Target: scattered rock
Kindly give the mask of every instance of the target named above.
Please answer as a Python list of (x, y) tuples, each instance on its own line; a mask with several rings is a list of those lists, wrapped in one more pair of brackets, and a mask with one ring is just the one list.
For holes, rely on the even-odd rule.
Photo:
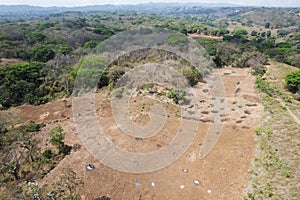
[(200, 185), (200, 181), (197, 179), (196, 179), (192, 181), (194, 182), (193, 183), (198, 186)]
[(93, 165), (90, 164), (86, 166), (86, 170), (89, 171), (91, 171), (95, 169), (94, 165)]
[(257, 104), (255, 103), (252, 104), (249, 103), (245, 105), (249, 107), (257, 106)]
[(244, 113), (250, 115), (252, 113), (248, 110), (245, 110)]
[(135, 182), (136, 187), (138, 187), (142, 184), (138, 181)]

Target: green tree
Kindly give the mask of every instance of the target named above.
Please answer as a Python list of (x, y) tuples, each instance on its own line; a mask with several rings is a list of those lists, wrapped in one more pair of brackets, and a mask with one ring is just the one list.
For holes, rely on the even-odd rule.
[(257, 36), (257, 31), (253, 30), (251, 33), (251, 36)]
[(182, 47), (186, 45), (187, 45), (188, 41), (188, 38), (187, 40), (186, 36), (183, 35), (178, 33), (174, 33), (176, 34), (170, 34), (167, 38), (166, 43), (169, 45)]
[(91, 48), (91, 49), (96, 47), (97, 46), (101, 43), (101, 41), (95, 40), (91, 40), (89, 41), (84, 44), (84, 48), (88, 48), (86, 49), (90, 48)]
[(46, 62), (54, 58), (55, 57), (55, 53), (52, 49), (52, 48), (46, 45), (39, 45), (33, 49), (31, 55), (32, 53), (32, 57), (34, 61), (45, 62)]
[(72, 49), (69, 45), (65, 44), (64, 44), (60, 45), (60, 46), (57, 52), (59, 54), (68, 54), (73, 51), (72, 50)]
[(167, 94), (168, 98), (174, 99), (173, 100), (176, 104), (180, 104), (184, 103), (185, 99), (186, 93), (184, 90), (180, 89), (173, 89)]
[(112, 35), (114, 35), (114, 31), (107, 28), (100, 27), (102, 28), (95, 28), (93, 31), (93, 33), (101, 35), (108, 37)]
[(270, 28), (270, 22), (266, 22), (265, 24), (265, 28), (268, 28), (266, 29)]
[(248, 31), (245, 29), (238, 29), (234, 31), (233, 34), (234, 36), (243, 37), (248, 35)]
[(293, 72), (292, 72), (288, 74), (285, 78), (285, 80), (287, 87), (291, 92), (295, 93), (299, 91), (300, 91), (300, 70), (298, 70)]
[(67, 145), (65, 145), (64, 141), (63, 141), (65, 137), (65, 133), (63, 131), (62, 127), (59, 126), (52, 129), (51, 129), (49, 133), (51, 137), (50, 139), (50, 143), (58, 148), (60, 154), (61, 152), (63, 155), (67, 155), (71, 150), (71, 147)]
[(0, 87), (1, 91), (0, 96), (0, 104), (6, 108), (19, 105), (23, 103), (28, 103), (32, 104), (39, 103), (40, 99), (38, 98), (41, 97), (38, 91), (39, 86), (44, 82), (42, 80), (45, 75), (43, 71), (45, 67), (45, 63), (39, 63), (35, 62), (33, 63), (27, 63), (17, 64), (9, 66), (0, 67)]

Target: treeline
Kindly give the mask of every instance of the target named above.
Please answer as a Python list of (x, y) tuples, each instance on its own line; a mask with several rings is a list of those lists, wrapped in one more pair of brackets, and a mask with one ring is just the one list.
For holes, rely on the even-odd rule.
[[(258, 31), (241, 28), (234, 30), (227, 29), (227, 25), (221, 24), (217, 28), (218, 16), (206, 18), (207, 23), (196, 22), (192, 19), (188, 20), (184, 18), (170, 18), (148, 14), (140, 14), (135, 12), (125, 13), (96, 13), (68, 13), (53, 15), (41, 18), (35, 18), (25, 21), (21, 19), (15, 22), (0, 22), (0, 58), (16, 58), (25, 63), (0, 67), (0, 104), (5, 108), (26, 103), (31, 104), (41, 104), (71, 94), (78, 67), (80, 67), (80, 60), (89, 53), (104, 40), (122, 31), (142, 27), (164, 28), (180, 32), (185, 35), (194, 33), (209, 36), (197, 40), (207, 51), (215, 63), (217, 67), (231, 66), (238, 67), (251, 67), (257, 75), (264, 73), (268, 58), (273, 58), (277, 61), (300, 67), (300, 33), (278, 29), (275, 36), (271, 30), (272, 23), (264, 22), (264, 28)], [(99, 88), (108, 86), (125, 71), (118, 69), (120, 71), (104, 71), (102, 82), (98, 84)], [(187, 75), (192, 84), (197, 80), (201, 80), (199, 73), (193, 71)], [(168, 43), (178, 42), (176, 37), (168, 39)], [(219, 38), (208, 38), (211, 36)], [(184, 41), (180, 42), (184, 45)]]

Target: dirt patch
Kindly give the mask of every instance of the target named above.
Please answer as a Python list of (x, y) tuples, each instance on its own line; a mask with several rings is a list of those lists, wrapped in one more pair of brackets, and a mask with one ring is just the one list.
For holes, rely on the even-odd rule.
[(212, 36), (210, 35), (198, 34), (194, 33), (196, 34), (188, 34), (188, 37), (193, 39), (204, 38), (212, 39), (219, 40), (223, 40), (223, 37)]
[(0, 66), (11, 65), (20, 63), (24, 62), (22, 60), (18, 59), (10, 58), (12, 59), (4, 58), (0, 58)]
[[(22, 120), (48, 123), (43, 131), (47, 132), (50, 128), (58, 125), (62, 126), (66, 133), (65, 142), (70, 145), (78, 144), (83, 146), (78, 150), (74, 151), (59, 163), (43, 180), (43, 184), (49, 184), (59, 176), (63, 168), (71, 168), (84, 182), (84, 186), (78, 190), (83, 199), (92, 199), (105, 195), (115, 199), (202, 199), (241, 199), (248, 183), (248, 170), (254, 155), (254, 130), (257, 123), (260, 119), (261, 105), (257, 102), (257, 106), (247, 107), (246, 104), (253, 104), (252, 100), (243, 97), (247, 95), (255, 97), (254, 88), (254, 80), (248, 73), (247, 69), (230, 69), (218, 70), (224, 81), (226, 96), (223, 100), (226, 104), (224, 115), (217, 113), (225, 123), (223, 130), (219, 133), (220, 137), (214, 148), (205, 159), (200, 159), (199, 152), (211, 121), (211, 111), (217, 111), (210, 103), (209, 98), (205, 98), (204, 87), (200, 84), (194, 89), (200, 95), (197, 107), (200, 111), (199, 122), (199, 127), (192, 145), (188, 149), (178, 160), (169, 166), (158, 171), (141, 174), (126, 173), (114, 170), (95, 160), (78, 137), (72, 117), (71, 107), (69, 107), (70, 101), (58, 101), (39, 106), (21, 106), (19, 116)], [(169, 144), (180, 126), (180, 116), (176, 105), (165, 103), (168, 116), (163, 129), (155, 136), (144, 139), (134, 138), (122, 132), (115, 122), (110, 109), (110, 101), (101, 94), (97, 94), (96, 109), (99, 123), (109, 139), (120, 148), (134, 152), (145, 152), (154, 151)], [(129, 111), (135, 123), (145, 125), (148, 121), (147, 111), (152, 102), (151, 99), (143, 98), (132, 99)], [(96, 168), (90, 172), (85, 169), (88, 164), (93, 164)], [(235, 95), (237, 83), (241, 90), (239, 94)], [(241, 119), (247, 112), (247, 117)]]

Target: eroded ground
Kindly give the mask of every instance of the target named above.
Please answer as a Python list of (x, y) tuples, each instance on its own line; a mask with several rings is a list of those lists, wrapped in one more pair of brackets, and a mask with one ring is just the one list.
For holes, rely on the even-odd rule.
[[(242, 199), (248, 182), (248, 171), (254, 155), (254, 129), (260, 121), (262, 109), (254, 89), (254, 77), (250, 75), (249, 69), (239, 69), (227, 68), (219, 70), (226, 91), (225, 104), (225, 113), (223, 117), (224, 127), (214, 148), (204, 159), (200, 159), (198, 154), (211, 121), (212, 111), (216, 112), (210, 102), (209, 94), (203, 93), (204, 84), (200, 84), (194, 89), (199, 96), (197, 107), (201, 114), (197, 119), (199, 123), (199, 128), (193, 143), (184, 154), (184, 155), (171, 165), (158, 171), (141, 174), (125, 173), (111, 169), (93, 158), (79, 138), (72, 117), (71, 100), (58, 101), (39, 106), (21, 106), (19, 116), (21, 120), (26, 121), (44, 122), (48, 124), (40, 135), (45, 142), (41, 147), (47, 143), (47, 131), (56, 126), (62, 126), (66, 133), (65, 142), (70, 145), (81, 144), (82, 148), (77, 151), (73, 151), (60, 162), (44, 179), (42, 184), (49, 184), (58, 178), (64, 168), (71, 168), (77, 175), (83, 179), (84, 185), (76, 189), (84, 199), (93, 199), (105, 195), (115, 199), (194, 199)], [(178, 106), (167, 102), (163, 103), (168, 113), (167, 120), (162, 130), (156, 135), (150, 138), (138, 140), (124, 133), (117, 127), (110, 109), (110, 101), (102, 94), (97, 94), (96, 110), (100, 124), (109, 139), (120, 148), (135, 152), (147, 152), (157, 150), (167, 145), (174, 136), (180, 126), (180, 113)], [(133, 119), (137, 124), (146, 125), (148, 121), (147, 110), (153, 102), (152, 98), (142, 97), (134, 97), (131, 102), (130, 113)], [(96, 167), (93, 171), (87, 171), (85, 166), (91, 163)], [(200, 185), (194, 184), (193, 180), (200, 180)], [(140, 186), (136, 187), (136, 182), (140, 182)]]

